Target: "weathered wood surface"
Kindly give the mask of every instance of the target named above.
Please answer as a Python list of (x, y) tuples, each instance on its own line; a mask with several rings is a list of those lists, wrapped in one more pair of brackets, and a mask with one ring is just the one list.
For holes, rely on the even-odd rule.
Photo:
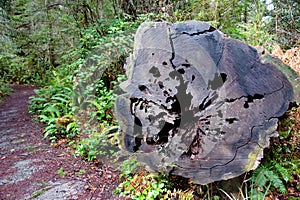
[(264, 63), (269, 63), (273, 65), (281, 71), (288, 79), (292, 85), (293, 87), (294, 93), (294, 97), (293, 101), (297, 103), (300, 103), (300, 76), (290, 67), (281, 62), (279, 58), (272, 57), (271, 55), (267, 53), (265, 55), (264, 52), (261, 56), (261, 61)]
[(217, 30), (206, 23), (195, 21), (174, 24), (160, 23), (143, 23), (136, 33), (134, 51), (127, 63), (126, 70), (128, 80), (121, 84), (126, 93), (118, 98), (116, 102), (116, 114), (120, 123), (121, 139), (122, 146), (129, 151), (137, 153), (140, 160), (146, 163), (153, 169), (193, 179), (195, 183), (206, 184), (214, 181), (229, 179), (256, 168), (263, 155), (263, 149), (269, 145), (269, 138), (276, 135), (277, 118), (285, 112), (293, 98), (293, 89), (286, 77), (275, 67), (267, 63), (261, 63), (260, 58), (255, 49), (237, 40), (227, 37)]

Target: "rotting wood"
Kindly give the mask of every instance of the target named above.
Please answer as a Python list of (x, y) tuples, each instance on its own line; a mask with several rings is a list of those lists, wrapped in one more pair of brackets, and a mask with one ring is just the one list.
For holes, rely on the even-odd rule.
[(135, 152), (140, 160), (148, 164), (152, 169), (185, 177), (190, 178), (196, 183), (205, 184), (219, 180), (229, 179), (256, 168), (263, 156), (263, 149), (269, 145), (269, 137), (276, 136), (277, 120), (288, 108), (289, 104), (293, 99), (293, 89), (287, 78), (279, 70), (269, 63), (262, 63), (256, 49), (240, 41), (226, 36), (207, 23), (195, 21), (169, 24), (163, 22), (151, 23), (143, 23), (138, 30), (135, 37), (134, 51), (127, 62), (126, 69), (127, 81), (123, 82), (121, 86), (126, 93), (116, 99), (116, 115), (120, 124), (121, 144), (128, 151)]

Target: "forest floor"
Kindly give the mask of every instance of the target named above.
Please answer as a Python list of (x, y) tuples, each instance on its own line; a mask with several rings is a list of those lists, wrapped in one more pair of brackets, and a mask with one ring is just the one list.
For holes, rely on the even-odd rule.
[(34, 120), (28, 111), (28, 101), (30, 96), (34, 95), (34, 91), (35, 87), (29, 86), (16, 86), (12, 86), (14, 91), (0, 106), (0, 160), (1, 164), (0, 171), (0, 199), (83, 199), (121, 199), (112, 193), (120, 182), (119, 177), (119, 173), (113, 165), (108, 163), (95, 165), (95, 163), (85, 161), (81, 158), (77, 158), (73, 156), (71, 150), (60, 145), (51, 145), (50, 142), (43, 138), (43, 125)]

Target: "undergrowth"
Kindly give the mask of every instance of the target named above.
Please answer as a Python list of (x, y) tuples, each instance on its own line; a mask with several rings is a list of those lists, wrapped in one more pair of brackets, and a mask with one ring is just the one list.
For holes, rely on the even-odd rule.
[(77, 130), (76, 118), (73, 114), (72, 109), (72, 96), (73, 92), (72, 87), (71, 80), (66, 80), (69, 78), (57, 80), (57, 84), (50, 85), (35, 91), (37, 95), (30, 97), (30, 102), (29, 111), (31, 114), (35, 114), (37, 119), (46, 125), (44, 133), (44, 137), (48, 138), (52, 141), (56, 141), (58, 139), (72, 137), (76, 136)]
[(47, 125), (43, 136), (50, 139), (53, 142), (65, 141), (74, 148), (74, 155), (83, 157), (90, 161), (102, 156), (114, 154), (117, 132), (115, 127), (117, 123), (113, 115), (112, 109), (116, 94), (118, 82), (124, 79), (124, 71), (123, 66), (126, 58), (131, 51), (133, 43), (133, 34), (138, 24), (131, 21), (117, 20), (100, 21), (97, 25), (85, 29), (82, 33), (82, 37), (80, 41), (79, 48), (68, 51), (61, 58), (65, 64), (50, 70), (52, 79), (43, 87), (36, 91), (36, 95), (30, 98), (30, 113), (34, 114), (38, 120)]
[(9, 87), (2, 81), (0, 79), (0, 104), (6, 96), (10, 94), (13, 90)]
[(118, 194), (122, 197), (128, 197), (134, 200), (144, 200), (167, 199), (175, 199), (186, 200), (193, 199), (193, 192), (191, 189), (187, 189), (184, 191), (175, 187), (176, 183), (171, 177), (165, 174), (150, 172), (145, 170), (145, 166), (138, 162), (136, 158), (134, 157), (127, 160), (122, 163), (119, 168), (121, 172), (120, 179), (124, 180), (114, 191), (115, 194)]
[(110, 157), (115, 155), (119, 149), (118, 148), (118, 142), (117, 133), (118, 129), (117, 125), (112, 127), (102, 127), (101, 131), (94, 130), (94, 131), (90, 130), (90, 132), (89, 137), (81, 139), (75, 147), (74, 155), (77, 156), (82, 156), (88, 160), (88, 161), (92, 161), (96, 159), (103, 160), (103, 158), (109, 159)]

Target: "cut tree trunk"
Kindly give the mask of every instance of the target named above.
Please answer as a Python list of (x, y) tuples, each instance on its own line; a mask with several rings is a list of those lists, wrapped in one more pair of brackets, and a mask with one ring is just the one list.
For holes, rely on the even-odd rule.
[(267, 63), (263, 64), (256, 50), (252, 47), (240, 41), (228, 37), (205, 22), (192, 21), (175, 24), (160, 23), (143, 23), (136, 33), (134, 51), (127, 62), (126, 69), (127, 81), (123, 82), (121, 86), (125, 93), (116, 100), (116, 115), (120, 124), (121, 144), (126, 150), (137, 153), (139, 159), (147, 164), (153, 169), (159, 171), (190, 178), (196, 183), (205, 184), (219, 180), (224, 180), (238, 176), (245, 172), (255, 169), (263, 156), (263, 149), (269, 145), (269, 138), (276, 135), (278, 117), (284, 114), (293, 98), (293, 89), (287, 78), (276, 68), (271, 64)]

